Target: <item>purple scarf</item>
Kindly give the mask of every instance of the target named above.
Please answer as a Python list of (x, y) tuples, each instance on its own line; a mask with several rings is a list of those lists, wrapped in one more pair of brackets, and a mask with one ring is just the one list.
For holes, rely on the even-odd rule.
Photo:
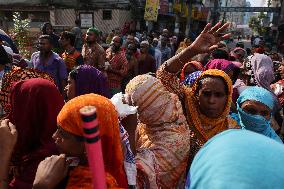
[(75, 80), (76, 86), (76, 96), (79, 96), (85, 94), (93, 93), (97, 94), (110, 98), (110, 93), (106, 76), (103, 73), (92, 66), (88, 65), (82, 65), (77, 68), (78, 73)]

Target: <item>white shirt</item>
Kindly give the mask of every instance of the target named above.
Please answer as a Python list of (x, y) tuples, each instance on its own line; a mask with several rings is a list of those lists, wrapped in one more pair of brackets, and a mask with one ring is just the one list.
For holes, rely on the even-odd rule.
[(154, 57), (156, 61), (156, 68), (158, 69), (159, 68), (161, 64), (161, 60), (162, 56), (161, 51), (159, 49), (155, 48), (155, 57)]

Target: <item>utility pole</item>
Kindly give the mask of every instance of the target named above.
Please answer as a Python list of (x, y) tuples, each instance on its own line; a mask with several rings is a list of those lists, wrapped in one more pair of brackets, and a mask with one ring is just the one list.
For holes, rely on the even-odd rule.
[(188, 15), (187, 20), (186, 29), (185, 33), (186, 37), (190, 37), (191, 25), (190, 27), (191, 22), (192, 18), (191, 20), (192, 14), (192, 0), (188, 0), (187, 2), (188, 8)]
[[(225, 23), (226, 19), (226, 12), (223, 13), (223, 18), (222, 22)], [(226, 0), (225, 8), (226, 7), (228, 6), (228, 0)]]
[(212, 18), (212, 24), (215, 25), (218, 21), (218, 14), (217, 10), (219, 5), (219, 0), (214, 0), (214, 7), (212, 15), (213, 20)]

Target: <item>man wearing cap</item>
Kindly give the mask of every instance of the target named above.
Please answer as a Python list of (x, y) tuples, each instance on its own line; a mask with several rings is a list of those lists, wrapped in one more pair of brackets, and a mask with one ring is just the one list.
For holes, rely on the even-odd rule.
[(154, 58), (149, 53), (149, 49), (150, 45), (148, 41), (142, 41), (140, 45), (140, 50), (141, 54), (138, 60), (138, 74), (145, 74), (150, 72), (155, 73), (156, 71), (156, 62)]
[(82, 54), (84, 61), (85, 64), (91, 65), (100, 70), (101, 70), (104, 68), (105, 58), (105, 52), (103, 48), (97, 43), (99, 36), (99, 31), (97, 28), (93, 27), (94, 28), (89, 28), (87, 31), (86, 38), (86, 42), (83, 46), (82, 50)]

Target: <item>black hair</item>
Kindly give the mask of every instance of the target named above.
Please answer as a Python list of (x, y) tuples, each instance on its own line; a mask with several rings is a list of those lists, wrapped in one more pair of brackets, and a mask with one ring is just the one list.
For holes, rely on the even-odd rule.
[(39, 41), (41, 39), (45, 39), (49, 41), (50, 44), (53, 44), (52, 39), (50, 35), (42, 35), (39, 37)]
[(246, 48), (246, 52), (248, 56), (252, 54), (252, 52), (250, 48)]
[(69, 74), (70, 78), (76, 81), (78, 73), (78, 67), (76, 67), (72, 70), (71, 71)]
[(78, 18), (77, 20), (76, 18), (75, 23), (77, 26), (80, 26), (81, 22)]
[(47, 34), (46, 30), (47, 26), (51, 26), (52, 27), (51, 23), (47, 22), (46, 22), (42, 25), (41, 30), (43, 35), (46, 35)]
[(215, 49), (211, 54), (214, 60), (215, 59), (222, 59), (229, 60), (229, 56), (228, 52), (224, 51), (226, 50), (221, 49), (217, 48), (219, 49)]
[(236, 45), (236, 47), (244, 48), (244, 43), (242, 42), (238, 42)]
[(195, 92), (195, 96), (198, 96), (198, 94), (201, 88), (202, 88), (203, 82), (205, 79), (209, 78), (213, 78), (213, 79), (215, 78), (220, 79), (222, 80), (225, 87), (225, 91), (226, 95), (229, 95), (229, 88), (227, 83), (223, 77), (219, 76), (217, 76), (205, 75), (201, 77), (197, 82), (197, 87)]
[(76, 37), (73, 33), (68, 31), (65, 31), (61, 33), (61, 37), (65, 39), (70, 40), (70, 43), (73, 47), (75, 45), (75, 41)]
[(1, 44), (0, 47), (0, 63), (1, 65), (5, 65), (9, 63), (11, 63), (10, 59), (5, 49)]

